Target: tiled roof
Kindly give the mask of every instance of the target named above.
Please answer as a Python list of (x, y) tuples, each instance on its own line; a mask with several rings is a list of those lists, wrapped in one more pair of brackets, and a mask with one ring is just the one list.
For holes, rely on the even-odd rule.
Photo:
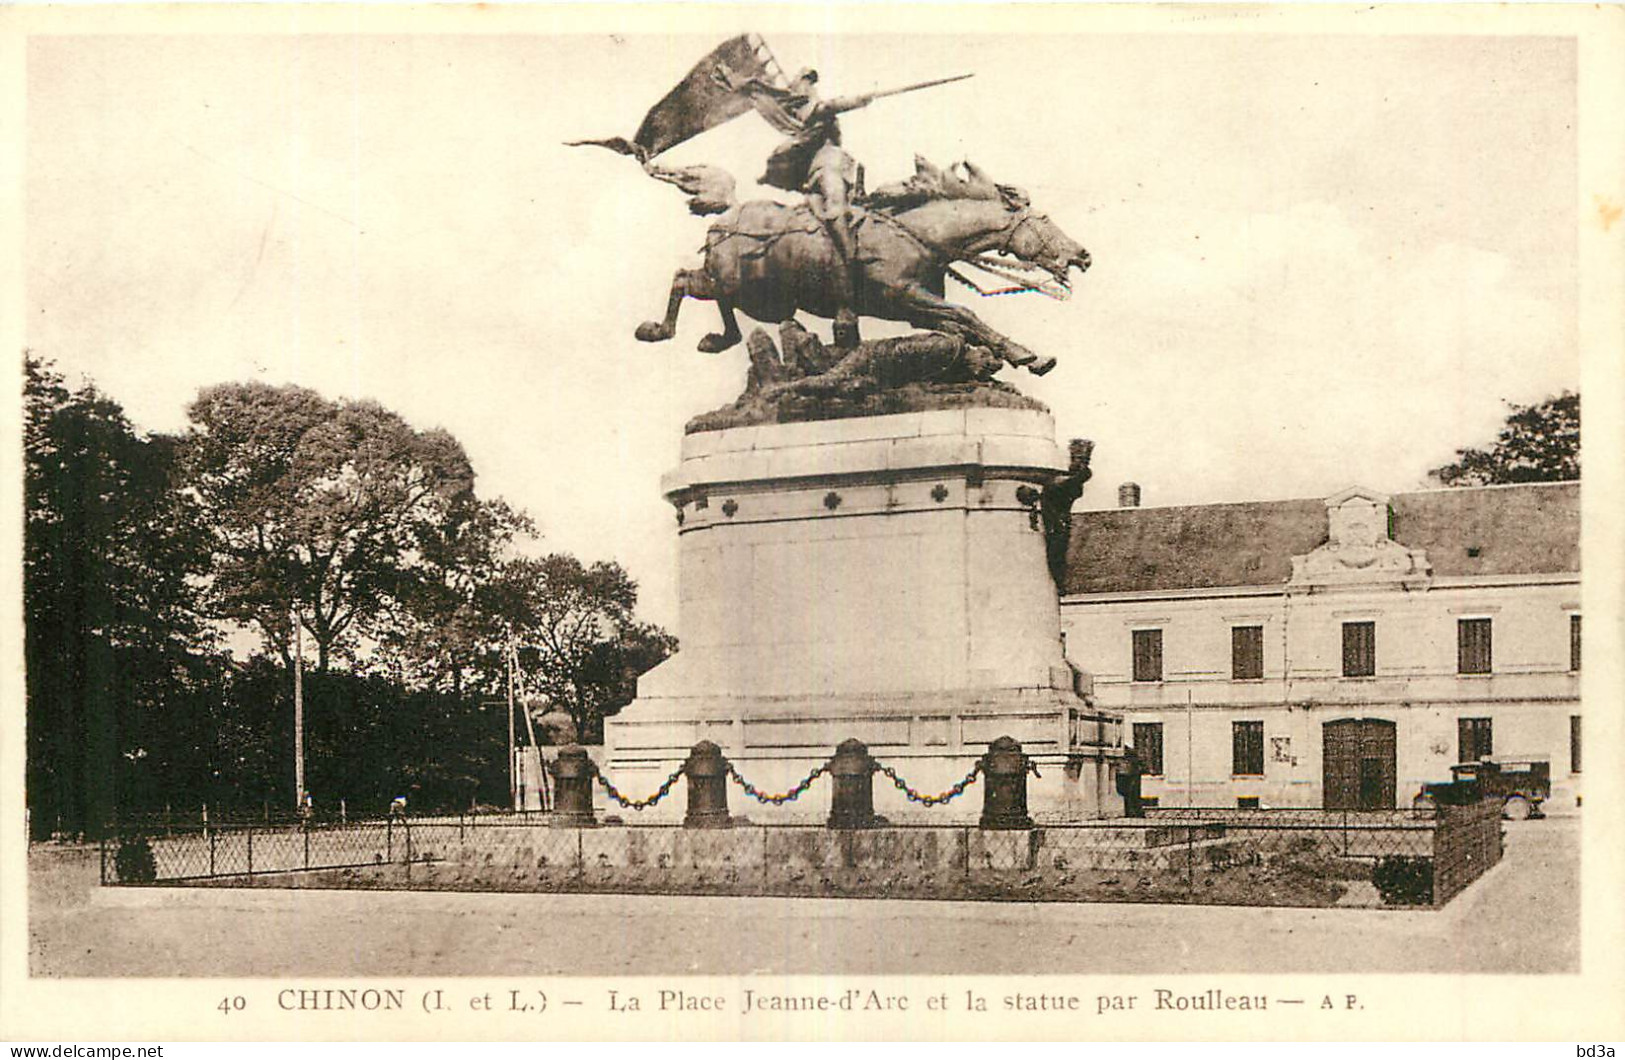
[[(1074, 513), (1064, 594), (1284, 584), (1291, 575), (1291, 556), (1308, 553), (1328, 540), (1325, 499), (1310, 499), (1172, 507), (1127, 508)], [(1436, 576), (1578, 572), (1580, 531), (1579, 482), (1561, 483), (1432, 490), (1391, 495), (1393, 539), (1406, 546), (1425, 550)]]
[(1394, 539), (1408, 546), (1425, 550), (1436, 576), (1579, 572), (1580, 566), (1580, 483), (1571, 483), (1448, 489), (1396, 495), (1392, 499)]

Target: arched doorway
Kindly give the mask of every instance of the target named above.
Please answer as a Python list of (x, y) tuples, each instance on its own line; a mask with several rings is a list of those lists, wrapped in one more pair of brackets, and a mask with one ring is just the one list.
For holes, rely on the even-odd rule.
[(1323, 724), (1323, 806), (1328, 809), (1388, 809), (1396, 806), (1396, 727), (1395, 722), (1377, 719), (1341, 719)]

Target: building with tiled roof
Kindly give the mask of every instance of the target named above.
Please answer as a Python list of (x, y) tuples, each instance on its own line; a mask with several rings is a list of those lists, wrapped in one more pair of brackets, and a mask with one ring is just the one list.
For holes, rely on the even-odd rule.
[[(1548, 761), (1554, 792), (1549, 808), (1575, 805), (1580, 771), (1579, 482), (1382, 493), (1354, 486), (1328, 498), (1173, 507), (1127, 507), (1074, 514), (1060, 607), (1070, 659), (1091, 678), (1099, 705), (1121, 713), (1146, 775), (1143, 794), (1166, 806), (1407, 806), (1424, 782), (1449, 780), (1453, 763), (1483, 759)], [(1125, 502), (1137, 502), (1138, 488), (1124, 488)]]

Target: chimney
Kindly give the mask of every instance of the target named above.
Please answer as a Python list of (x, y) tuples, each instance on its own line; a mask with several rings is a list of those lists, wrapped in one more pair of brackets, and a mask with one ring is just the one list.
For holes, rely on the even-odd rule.
[(1141, 505), (1141, 488), (1138, 484), (1131, 482), (1125, 482), (1118, 487), (1118, 508), (1135, 508)]

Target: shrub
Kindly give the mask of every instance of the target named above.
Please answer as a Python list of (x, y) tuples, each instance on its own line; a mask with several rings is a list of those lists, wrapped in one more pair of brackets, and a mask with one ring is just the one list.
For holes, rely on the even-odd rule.
[(1384, 905), (1432, 905), (1433, 898), (1432, 859), (1407, 856), (1390, 856), (1379, 859), (1373, 873), (1372, 881), (1377, 888)]
[(117, 878), (120, 883), (145, 883), (154, 881), (157, 876), (155, 858), (148, 839), (142, 836), (121, 840), (116, 853), (115, 864)]

